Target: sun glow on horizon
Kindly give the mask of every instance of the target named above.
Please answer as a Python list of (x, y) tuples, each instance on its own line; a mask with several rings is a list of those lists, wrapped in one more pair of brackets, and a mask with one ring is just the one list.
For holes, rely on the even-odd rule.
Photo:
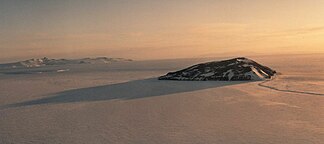
[(289, 0), (285, 1), (263, 0), (240, 1), (236, 0), (204, 0), (198, 1), (194, 0), (158, 1), (151, 1), (147, 0), (139, 1), (124, 0), (120, 1), (88, 1), (84, 0), (76, 1), (8, 1), (0, 1), (0, 20), (0, 60), (4, 61), (21, 58), (49, 56), (56, 57), (75, 57), (104, 55), (114, 57), (122, 57), (136, 59), (160, 59), (194, 57), (227, 53), (259, 53), (263, 54), (278, 53), (324, 53), (324, 0)]

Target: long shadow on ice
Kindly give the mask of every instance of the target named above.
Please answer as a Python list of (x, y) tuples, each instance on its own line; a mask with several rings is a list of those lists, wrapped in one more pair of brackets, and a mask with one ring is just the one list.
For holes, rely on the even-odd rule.
[(103, 101), (116, 99), (121, 100), (125, 100), (143, 98), (167, 95), (186, 92), (190, 92), (200, 90), (221, 87), (231, 85), (239, 84), (249, 82), (247, 81), (176, 81), (158, 80), (155, 78), (149, 78), (151, 79), (138, 80), (122, 83), (101, 86), (85, 88), (70, 90), (61, 92), (48, 97), (43, 98), (19, 103), (12, 104), (0, 107), (1, 109), (6, 108), (10, 108), (17, 107), (38, 105), (45, 104), (73, 103), (74, 102), (82, 102)]

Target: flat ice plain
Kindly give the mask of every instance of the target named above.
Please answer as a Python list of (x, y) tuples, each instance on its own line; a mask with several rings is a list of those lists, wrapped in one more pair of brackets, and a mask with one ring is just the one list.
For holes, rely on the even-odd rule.
[(98, 144), (102, 143), (117, 144), (186, 144), (190, 143), (231, 144), (320, 144), (324, 142), (324, 55), (316, 54), (312, 55), (285, 55), (248, 57), (258, 62), (276, 70), (281, 73), (273, 81), (233, 82), (204, 81), (200, 82), (178, 81), (159, 81), (155, 78), (170, 71), (178, 70), (197, 63), (228, 58), (183, 59), (147, 61), (119, 62), (109, 64), (50, 66), (40, 68), (18, 69), (0, 69), (0, 144), (39, 144), (43, 143), (50, 144)]

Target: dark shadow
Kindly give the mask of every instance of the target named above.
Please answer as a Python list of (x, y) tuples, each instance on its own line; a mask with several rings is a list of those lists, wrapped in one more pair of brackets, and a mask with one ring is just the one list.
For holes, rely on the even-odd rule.
[(149, 78), (151, 79), (138, 80), (122, 83), (108, 85), (95, 87), (85, 88), (78, 89), (65, 91), (55, 94), (51, 96), (39, 99), (12, 104), (0, 107), (1, 109), (18, 107), (27, 106), (39, 105), (44, 104), (50, 104), (67, 103), (80, 102), (103, 101), (116, 99), (121, 100), (125, 100), (143, 98), (167, 95), (186, 92), (190, 92), (200, 90), (238, 84), (250, 82), (254, 81), (177, 81), (161, 80), (157, 80), (157, 78)]

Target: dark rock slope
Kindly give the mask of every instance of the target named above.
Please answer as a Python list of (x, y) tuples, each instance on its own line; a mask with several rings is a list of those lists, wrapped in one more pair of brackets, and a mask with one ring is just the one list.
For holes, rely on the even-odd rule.
[(174, 72), (170, 72), (163, 76), (159, 77), (159, 80), (180, 80), (201, 81), (211, 80), (216, 81), (235, 81), (258, 80), (271, 79), (277, 72), (273, 70), (254, 61), (243, 57), (239, 57), (241, 58), (236, 58), (227, 60), (210, 62), (206, 63), (198, 64), (182, 70)]

